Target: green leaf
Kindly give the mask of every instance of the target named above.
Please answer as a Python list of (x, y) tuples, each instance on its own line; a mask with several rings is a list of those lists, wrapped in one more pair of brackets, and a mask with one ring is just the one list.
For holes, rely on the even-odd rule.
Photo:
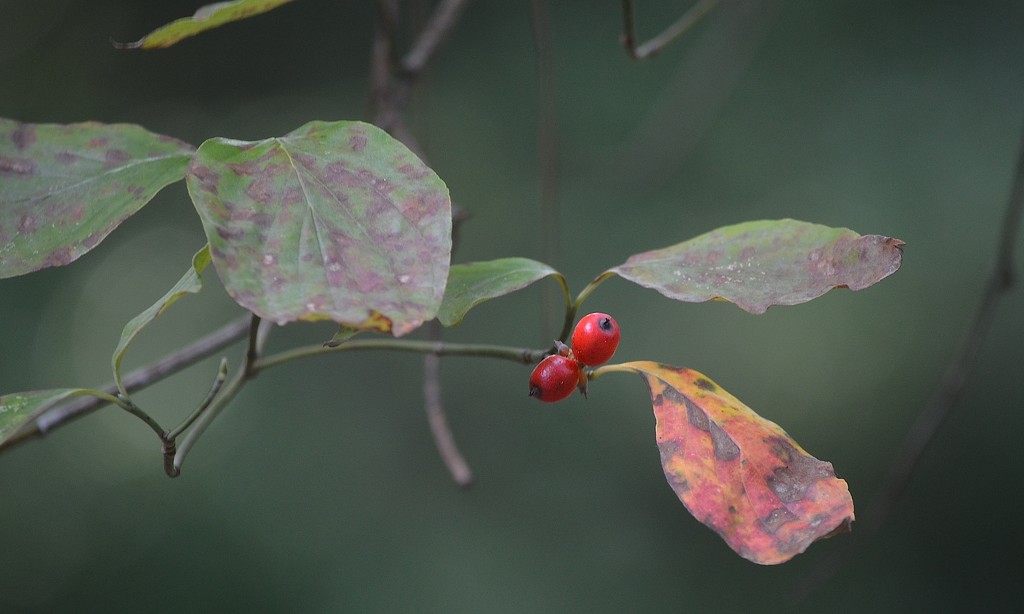
[(0, 118), (0, 278), (12, 277), (48, 267), (69, 264), (98, 245), (109, 233), (148, 202), (163, 187), (182, 178), (194, 148), (178, 140), (149, 132), (137, 125), (88, 123), (62, 125), (48, 124), (24, 124)]
[(847, 229), (785, 219), (776, 221), (754, 221), (720, 228), (677, 245), (632, 256), (623, 264), (608, 270), (605, 275), (615, 273), (642, 286), (655, 289), (667, 297), (686, 302), (701, 302), (713, 299), (731, 301), (749, 313), (762, 314), (772, 305), (791, 305), (809, 301), (836, 287), (847, 287), (853, 290), (863, 289), (894, 273), (900, 267), (904, 242), (898, 239), (876, 235), (861, 235)]
[(21, 428), (36, 419), (46, 411), (68, 398), (90, 393), (83, 389), (69, 389), (65, 388), (37, 391), (15, 393), (0, 396), (0, 449), (8, 445), (16, 436)]
[(153, 31), (138, 41), (127, 43), (114, 43), (115, 47), (125, 49), (151, 49), (168, 47), (184, 39), (231, 22), (236, 21), (269, 11), (294, 0), (236, 0), (205, 5), (199, 8), (192, 17), (178, 19)]
[(186, 175), (187, 186), (204, 225), (214, 263), (228, 293), (243, 307), (278, 324), (296, 320), (331, 319), (347, 326), (404, 335), (435, 316), (444, 294), (451, 253), (451, 204), (445, 184), (405, 146), (374, 126), (359, 122), (311, 122), (285, 136), (256, 142), (213, 139), (201, 145)]
[(556, 276), (565, 289), (565, 278), (558, 272), (545, 264), (525, 258), (504, 258), (493, 260), (451, 266), (446, 292), (437, 316), (439, 321), (445, 326), (454, 326), (461, 322), (469, 310), (482, 302), (520, 290), (547, 276)]
[(167, 308), (185, 294), (190, 293), (194, 294), (199, 292), (203, 285), (201, 274), (211, 261), (209, 247), (207, 244), (192, 257), (192, 266), (174, 286), (158, 301), (127, 323), (123, 329), (121, 337), (112, 357), (112, 368), (115, 382), (122, 395), (127, 398), (128, 394), (121, 379), (121, 363), (128, 346), (144, 327), (161, 315)]

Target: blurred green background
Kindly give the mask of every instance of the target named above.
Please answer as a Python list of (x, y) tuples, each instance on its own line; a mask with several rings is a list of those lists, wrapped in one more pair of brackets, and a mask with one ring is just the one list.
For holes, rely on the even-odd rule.
[[(590, 397), (545, 407), (526, 398), (528, 368), (494, 361), (448, 358), (443, 365), (447, 416), (478, 481), (468, 493), (455, 488), (435, 452), (422, 409), (419, 356), (385, 354), (341, 355), (289, 365), (253, 381), (197, 445), (177, 481), (163, 477), (158, 445), (144, 424), (110, 408), (0, 456), (0, 611), (374, 611), (403, 612), (952, 611), (1021, 609), (1021, 480), (1023, 293), (1018, 285), (1002, 304), (962, 400), (925, 455), (903, 498), (878, 534), (854, 533), (819, 543), (781, 567), (759, 567), (740, 558), (686, 512), (662, 478), (646, 391), (640, 379), (614, 375), (593, 384)], [(861, 513), (876, 494), (907, 428), (931, 396), (973, 313), (990, 267), (1024, 118), (1024, 3), (903, 1), (723, 2), (695, 31), (653, 59), (636, 64), (621, 50), (619, 3), (551, 2), (550, 13), (557, 108), (559, 241), (551, 264), (566, 274), (574, 290), (634, 253), (668, 245), (723, 225), (750, 219), (790, 217), (905, 239), (905, 264), (897, 275), (863, 292), (836, 291), (808, 304), (752, 316), (729, 304), (680, 304), (617, 279), (606, 282), (585, 307), (614, 313), (625, 332), (617, 358), (658, 360), (702, 370), (847, 478)], [(131, 122), (196, 143), (213, 136), (255, 139), (283, 134), (312, 119), (359, 119), (368, 112), (368, 64), (373, 18), (368, 2), (305, 0), (155, 52), (115, 51), (107, 40), (128, 41), (198, 8), (195, 2), (0, 1), (0, 116), (35, 122)], [(416, 93), (409, 118), (433, 166), (473, 218), (464, 227), (457, 262), (517, 255), (543, 259), (535, 56), (527, 3), (474, 2)], [(94, 251), (72, 265), (0, 282), (0, 392), (101, 384), (122, 325), (172, 286), (204, 240), (182, 183), (170, 187)], [(473, 311), (448, 339), (541, 347), (553, 338), (558, 317), (541, 308), (548, 281)], [(141, 365), (239, 315), (212, 274), (204, 293), (176, 304), (127, 354), (127, 367)], [(172, 425), (205, 394), (216, 368), (212, 359), (142, 394), (139, 402)], [(636, 2), (640, 36), (650, 36), (681, 14), (691, 2)], [(277, 349), (325, 340), (332, 327), (300, 324), (276, 330), (270, 343)], [(800, 601), (801, 586), (849, 541), (856, 547), (844, 567)], [(411, 3), (407, 13), (421, 19), (430, 7)]]

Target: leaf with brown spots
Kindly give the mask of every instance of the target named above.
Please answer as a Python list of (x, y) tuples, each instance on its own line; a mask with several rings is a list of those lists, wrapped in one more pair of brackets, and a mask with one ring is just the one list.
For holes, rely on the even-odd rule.
[(813, 542), (848, 530), (854, 518), (853, 502), (845, 481), (836, 477), (832, 465), (808, 454), (779, 426), (763, 418), (705, 376), (693, 370), (648, 362), (633, 362), (603, 368), (608, 371), (630, 371), (639, 374), (648, 385), (656, 419), (656, 436), (667, 481), (692, 515), (720, 535), (732, 549), (745, 558), (759, 564), (779, 564), (804, 551)]
[(185, 179), (204, 225), (214, 264), (228, 292), (239, 304), (262, 317), (281, 324), (295, 320), (331, 319), (351, 327), (404, 334), (435, 317), (445, 291), (451, 252), (451, 204), (445, 184), (407, 148), (378, 128), (360, 122), (312, 122), (285, 136), (251, 143), (215, 138), (201, 145)]
[(269, 11), (294, 0), (236, 0), (205, 5), (199, 8), (193, 16), (176, 20), (155, 30), (139, 40), (129, 43), (114, 43), (115, 47), (122, 49), (151, 49), (168, 47), (184, 39), (223, 25)]
[(670, 298), (687, 302), (701, 302), (714, 299), (730, 301), (750, 313), (762, 314), (771, 306), (799, 304), (816, 298), (837, 286), (857, 290), (871, 286), (898, 270), (901, 264), (904, 241), (877, 235), (860, 235), (848, 229), (785, 219), (747, 222), (718, 229), (677, 245), (632, 256), (623, 264), (609, 270), (604, 275), (617, 274), (642, 286), (654, 289)]
[(194, 148), (176, 139), (152, 133), (136, 125), (88, 123), (62, 125), (46, 124), (26, 124), (0, 118), (0, 278), (12, 277), (48, 267), (68, 264), (95, 247), (114, 229), (148, 202), (163, 187), (182, 178)]

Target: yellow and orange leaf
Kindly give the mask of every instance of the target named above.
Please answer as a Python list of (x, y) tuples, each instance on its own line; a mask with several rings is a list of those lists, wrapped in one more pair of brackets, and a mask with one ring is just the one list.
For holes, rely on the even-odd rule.
[(758, 564), (779, 564), (804, 551), (813, 542), (848, 530), (854, 518), (853, 502), (845, 481), (836, 477), (832, 464), (810, 456), (782, 428), (760, 416), (709, 379), (696, 371), (650, 362), (636, 362), (616, 365), (614, 369), (638, 372), (648, 385), (656, 418), (656, 435), (666, 479), (686, 507), (697, 519), (715, 531), (741, 556)]

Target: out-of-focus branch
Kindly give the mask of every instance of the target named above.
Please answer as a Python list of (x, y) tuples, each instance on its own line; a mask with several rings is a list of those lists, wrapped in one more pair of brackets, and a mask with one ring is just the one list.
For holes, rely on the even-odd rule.
[(402, 71), (415, 76), (422, 72), (451, 31), (458, 22), (468, 0), (442, 0), (420, 33), (417, 39), (402, 61)]
[[(427, 354), (424, 358), (424, 370), (423, 391), (425, 410), (437, 449), (447, 469), (458, 486), (465, 488), (473, 483), (473, 474), (467, 462), (456, 445), (453, 434), (448, 424), (443, 404), (440, 370), (441, 358), (434, 354)], [(426, 325), (428, 339), (432, 341), (441, 341), (440, 324), (435, 320)]]
[(642, 60), (657, 53), (696, 24), (703, 17), (717, 4), (719, 0), (702, 0), (693, 6), (675, 22), (661, 33), (642, 44), (637, 44), (635, 29), (634, 9), (632, 0), (623, 0), (624, 30), (621, 41), (630, 57), (635, 60)]
[(396, 38), (400, 16), (397, 4), (394, 0), (378, 0), (378, 22), (375, 33), (374, 48), (371, 64), (371, 77), (373, 85), (374, 108), (372, 116), (373, 123), (396, 136), (404, 131), (404, 118), (413, 86), (459, 20), (467, 0), (443, 0), (437, 6), (409, 51), (401, 60), (397, 60)]
[[(401, 141), (423, 160), (425, 155), (405, 121), (405, 114), (409, 104), (413, 86), (459, 20), (468, 0), (441, 0), (422, 28), (408, 52), (399, 62), (397, 38), (401, 16), (397, 0), (377, 0), (378, 18), (371, 61), (371, 77), (373, 93), (372, 122)], [(440, 357), (429, 353), (424, 359), (424, 377), (423, 390), (425, 410), (439, 454), (457, 484), (461, 487), (468, 487), (473, 481), (472, 471), (458, 449), (444, 413), (440, 372)], [(465, 210), (453, 204), (453, 248), (457, 241), (457, 230), (468, 216)], [(429, 340), (441, 342), (441, 330), (436, 321), (426, 325)]]
[(596, 174), (604, 181), (613, 182), (627, 181), (631, 186), (644, 186), (647, 190), (669, 177), (675, 177), (691, 152), (701, 140), (735, 89), (745, 71), (755, 56), (785, 4), (784, 0), (731, 0), (718, 3), (715, 16), (699, 33), (691, 31), (693, 38), (687, 52), (679, 58), (677, 67), (659, 94), (635, 123), (622, 146), (610, 152), (603, 171)]
[[(561, 224), (558, 198), (559, 176), (559, 145), (554, 44), (547, 0), (530, 0), (530, 15), (535, 55), (538, 155), (540, 183), (539, 205), (540, 215), (538, 226), (541, 230), (542, 258), (544, 262), (555, 263), (559, 261), (559, 248), (561, 240)], [(545, 340), (558, 326), (556, 296), (549, 286), (544, 287), (541, 304), (542, 316), (541, 320), (545, 325)]]
[(391, 95), (392, 77), (394, 71), (399, 13), (397, 0), (377, 0), (377, 15), (371, 52), (370, 78), (371, 84), (371, 105), (374, 110), (374, 123), (387, 130), (380, 117), (384, 110), (392, 104), (389, 100)]
[[(904, 493), (923, 454), (962, 396), (971, 371), (979, 357), (986, 337), (995, 319), (998, 303), (1013, 285), (1015, 274), (1013, 258), (1024, 213), (1024, 131), (1022, 131), (1012, 186), (1003, 217), (995, 260), (979, 304), (958, 351), (948, 365), (937, 390), (920, 412), (899, 447), (883, 484), (865, 511), (858, 520), (857, 531), (859, 537), (856, 543), (866, 544), (879, 530)], [(833, 576), (851, 556), (853, 541), (850, 546), (838, 551), (804, 579), (797, 593), (803, 599)]]
[(1013, 257), (1024, 207), (1024, 133), (1022, 133), (1013, 183), (1004, 214), (996, 257), (980, 302), (959, 351), (950, 362), (935, 394), (921, 411), (902, 443), (881, 491), (861, 524), (862, 530), (874, 531), (882, 523), (904, 491), (924, 451), (962, 396), (971, 370), (977, 362), (985, 339), (995, 318), (998, 302), (1011, 289), (1014, 279)]

